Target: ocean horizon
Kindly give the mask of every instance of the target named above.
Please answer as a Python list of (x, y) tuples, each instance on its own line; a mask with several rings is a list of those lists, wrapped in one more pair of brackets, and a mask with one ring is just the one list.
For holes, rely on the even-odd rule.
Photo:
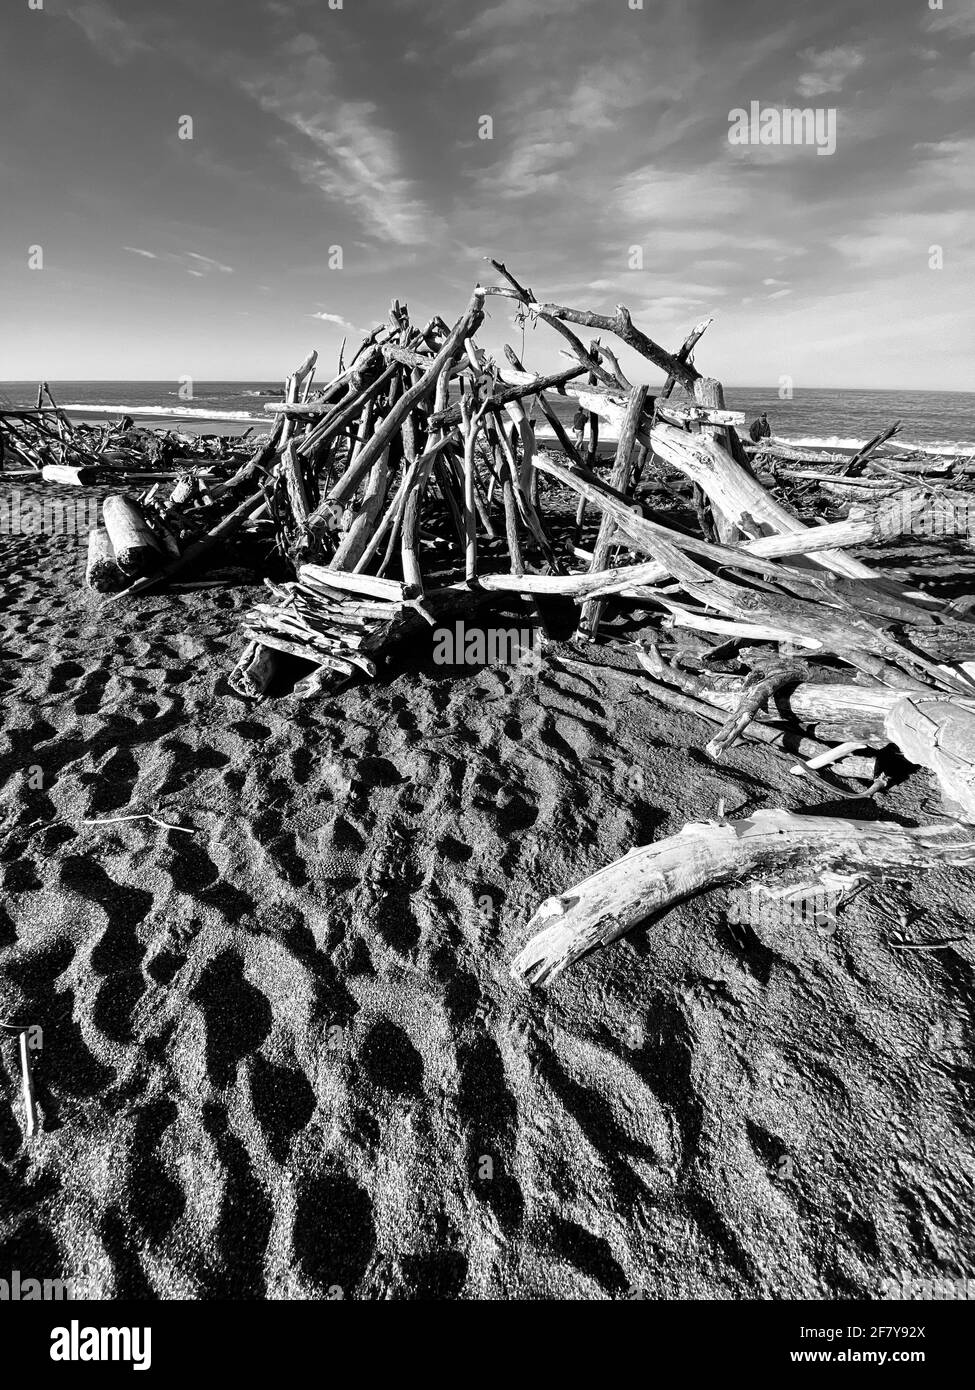
[[(725, 386), (726, 408), (743, 412), (748, 422), (763, 411), (768, 414), (773, 436), (803, 447), (856, 449), (899, 418), (903, 424), (894, 442), (901, 447), (964, 455), (975, 450), (975, 392), (869, 390), (844, 388), (797, 388), (790, 399), (780, 399), (776, 388)], [(232, 433), (269, 427), (274, 416), (266, 407), (283, 398), (282, 381), (241, 380), (195, 381), (191, 400), (174, 381), (79, 379), (49, 382), (59, 404), (73, 419), (95, 421), (126, 413), (160, 426), (166, 424), (193, 432)], [(37, 381), (0, 381), (0, 402), (12, 408), (29, 408), (36, 403)], [(548, 397), (561, 421), (570, 423), (577, 402), (549, 391)], [(533, 416), (541, 440), (554, 437), (536, 407)], [(601, 438), (612, 439), (614, 433), (602, 424)]]

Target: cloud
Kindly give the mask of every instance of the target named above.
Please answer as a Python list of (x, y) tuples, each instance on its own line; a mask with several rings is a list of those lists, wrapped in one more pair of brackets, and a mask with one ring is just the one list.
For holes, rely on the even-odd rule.
[(289, 142), (285, 156), (301, 181), (320, 190), (330, 201), (350, 207), (370, 235), (401, 245), (412, 246), (428, 244), (442, 234), (442, 222), (424, 203), (411, 179), (404, 172), (395, 137), (380, 121), (377, 104), (368, 100), (347, 100), (335, 94), (341, 83), (336, 67), (320, 51), (315, 40), (307, 35), (299, 35), (288, 43), (289, 61), (280, 74), (244, 77), (240, 84), (261, 107), (298, 133), (312, 150), (311, 154)]
[(909, 236), (868, 230), (861, 233), (850, 233), (831, 238), (830, 243), (852, 266), (859, 268), (874, 268), (894, 263), (903, 264), (913, 261), (920, 265), (922, 255), (927, 256), (927, 242), (912, 240)]
[(341, 316), (323, 311), (311, 313), (310, 317), (334, 324), (344, 329), (355, 331), (354, 325)]
[(82, 0), (66, 10), (67, 16), (80, 27), (91, 44), (100, 54), (119, 67), (140, 53), (147, 51), (149, 47), (130, 24), (115, 14), (105, 0)]
[(212, 273), (233, 274), (233, 267), (207, 256), (191, 251), (170, 252), (158, 253), (138, 247), (122, 246), (124, 251), (147, 259), (160, 260), (178, 267), (194, 278), (204, 278)]
[(959, 35), (963, 37), (975, 37), (975, 12), (968, 8), (951, 8), (952, 0), (949, 0), (949, 8), (941, 11), (929, 11), (924, 17), (927, 29), (932, 32), (943, 31), (950, 35)]
[(839, 90), (849, 76), (863, 65), (864, 57), (856, 47), (848, 45), (820, 51), (809, 48), (802, 51), (799, 56), (808, 64), (808, 69), (799, 76), (797, 88), (799, 95), (803, 97), (813, 97)]
[(185, 252), (184, 256), (196, 262), (199, 268), (198, 273), (206, 274), (215, 271), (222, 273), (233, 273), (233, 268), (214, 259), (194, 252)]
[(585, 4), (587, 0), (500, 0), (500, 3), (488, 7), (469, 25), (458, 32), (458, 38), (464, 39), (481, 36), (498, 30), (531, 24), (536, 25), (550, 17), (561, 17)]
[[(645, 64), (642, 56), (600, 61), (582, 66), (572, 86), (566, 86), (563, 75), (543, 77), (496, 102), (495, 141), (506, 152), (489, 166), (475, 170), (473, 177), (479, 199), (513, 199), (571, 188), (582, 197), (598, 188), (602, 171), (586, 154), (613, 135), (633, 111), (647, 103)], [(578, 169), (585, 169), (585, 178), (579, 178)]]

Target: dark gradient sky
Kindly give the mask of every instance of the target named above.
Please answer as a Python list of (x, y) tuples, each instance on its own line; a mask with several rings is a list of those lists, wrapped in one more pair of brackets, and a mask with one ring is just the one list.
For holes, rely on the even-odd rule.
[[(674, 348), (701, 316), (717, 316), (697, 355), (700, 366), (731, 384), (818, 386), (973, 389), (975, 241), (975, 2), (959, 0), (782, 0), (604, 0), (346, 0), (339, 11), (323, 0), (92, 0), (6, 0), (3, 11), (4, 80), (0, 86), (0, 378), (280, 378), (315, 345), (332, 360), (344, 333), (357, 340), (399, 295), (418, 319), (458, 317), (489, 253), (503, 259), (542, 297), (607, 311), (623, 301), (646, 331)], [(730, 145), (728, 112), (750, 104), (837, 108), (837, 152), (823, 157), (810, 147)], [(544, 325), (526, 336), (528, 362), (542, 368), (558, 361), (558, 340)], [(515, 334), (504, 302), (490, 301), (489, 347)], [(636, 378), (658, 380), (624, 352), (623, 364)], [(43, 247), (44, 269), (28, 270), (28, 247)], [(329, 246), (342, 245), (343, 269), (327, 269)], [(477, 138), (481, 116), (493, 117), (494, 139)], [(944, 269), (929, 269), (930, 246), (943, 247)], [(193, 117), (193, 140), (176, 135), (182, 115)], [(630, 269), (631, 247), (643, 248), (643, 269)]]

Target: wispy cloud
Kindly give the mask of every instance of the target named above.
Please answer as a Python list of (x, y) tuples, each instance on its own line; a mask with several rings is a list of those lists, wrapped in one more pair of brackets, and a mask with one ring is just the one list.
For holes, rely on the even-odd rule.
[(354, 331), (354, 325), (339, 315), (323, 311), (311, 313), (311, 317), (330, 323), (334, 324), (344, 329)]
[(838, 46), (833, 48), (819, 51), (810, 48), (801, 52), (799, 56), (808, 66), (798, 79), (797, 89), (800, 97), (815, 97), (841, 89), (847, 78), (864, 64), (863, 54), (855, 46)]
[(436, 239), (442, 224), (418, 193), (415, 183), (407, 176), (393, 133), (383, 124), (376, 102), (348, 99), (336, 95), (341, 86), (341, 76), (311, 35), (299, 35), (287, 45), (286, 61), (278, 74), (244, 77), (241, 86), (266, 110), (303, 137), (303, 146), (288, 144), (285, 155), (300, 180), (320, 190), (327, 199), (353, 210), (367, 233), (402, 246), (423, 245)]
[(199, 273), (206, 274), (213, 272), (226, 273), (234, 273), (232, 267), (210, 257), (193, 252), (187, 252), (183, 255), (194, 262), (199, 269)]
[(99, 54), (115, 65), (121, 65), (137, 55), (148, 50), (148, 45), (131, 23), (123, 19), (103, 0), (79, 0), (64, 11), (68, 17), (81, 28), (86, 37)]
[(470, 24), (459, 30), (458, 37), (462, 39), (475, 36), (482, 36), (508, 28), (520, 27), (530, 24), (537, 25), (549, 17), (563, 17), (587, 3), (587, 0), (502, 0), (497, 4), (487, 6)]
[(234, 268), (213, 258), (191, 251), (167, 252), (158, 253), (143, 248), (123, 246), (123, 251), (151, 260), (161, 261), (176, 266), (194, 278), (204, 278), (213, 273), (232, 274)]

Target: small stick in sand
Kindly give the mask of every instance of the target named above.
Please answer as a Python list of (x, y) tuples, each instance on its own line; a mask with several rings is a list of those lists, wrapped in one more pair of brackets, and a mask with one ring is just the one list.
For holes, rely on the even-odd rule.
[(26, 1123), (25, 1132), (27, 1138), (31, 1138), (35, 1133), (37, 1126), (36, 1106), (28, 1036), (33, 1026), (29, 1024), (23, 1025), (0, 1022), (0, 1029), (18, 1035)]
[(159, 826), (168, 830), (181, 831), (185, 833), (196, 834), (195, 828), (184, 827), (165, 822), (149, 813), (141, 813), (118, 817), (82, 820), (82, 824), (91, 825), (97, 825), (145, 819), (152, 821)]

